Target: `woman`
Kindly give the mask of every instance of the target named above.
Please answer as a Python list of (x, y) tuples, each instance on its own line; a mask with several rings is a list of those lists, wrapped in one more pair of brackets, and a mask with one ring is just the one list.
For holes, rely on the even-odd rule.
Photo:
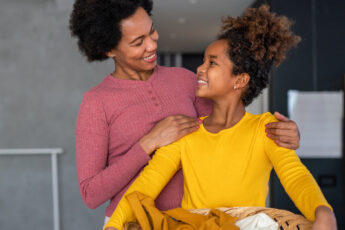
[[(114, 72), (110, 74), (99, 84), (84, 94), (78, 115), (76, 131), (76, 153), (77, 169), (80, 192), (84, 201), (89, 208), (96, 208), (110, 199), (105, 216), (110, 216), (129, 185), (151, 158), (152, 153), (158, 148), (174, 142), (183, 136), (198, 129), (200, 122), (196, 117), (207, 115), (211, 110), (211, 102), (195, 97), (195, 91), (197, 86), (195, 74), (182, 68), (171, 68), (156, 66), (158, 33), (154, 28), (150, 15), (152, 8), (152, 0), (104, 0), (100, 1), (86, 0), (76, 0), (70, 21), (70, 27), (73, 36), (77, 37), (80, 50), (87, 57), (88, 61), (101, 61), (111, 57), (114, 61)], [(299, 142), (298, 132), (295, 123), (277, 114), (282, 122), (270, 124), (272, 128), (269, 132), (279, 145), (297, 149)], [(180, 204), (183, 192), (183, 177), (181, 171), (175, 175), (157, 199), (157, 205), (162, 209), (168, 209), (176, 207)]]
[[(290, 21), (285, 17), (279, 17), (269, 11), (269, 6), (263, 6), (258, 9), (247, 9), (244, 16), (236, 18), (228, 17), (223, 23), (223, 27), (218, 39), (207, 48), (204, 58), (204, 62), (198, 69), (197, 74), (198, 78), (197, 96), (209, 99), (213, 102), (213, 110), (210, 115), (202, 118), (203, 122), (198, 130), (165, 147), (160, 148), (147, 166), (124, 195), (137, 191), (151, 197), (155, 198), (173, 175), (182, 167), (184, 178), (184, 195), (181, 207), (188, 209), (247, 206), (265, 206), (265, 202), (268, 191), (268, 184), (270, 173), (273, 166), (286, 191), (299, 209), (309, 220), (314, 221), (313, 229), (336, 229), (335, 218), (331, 207), (327, 202), (313, 177), (301, 162), (293, 150), (279, 147), (265, 135), (265, 124), (276, 120), (274, 116), (269, 113), (254, 115), (245, 111), (245, 107), (268, 85), (268, 74), (273, 64), (277, 66), (283, 61), (288, 50), (299, 42), (300, 38), (290, 31)], [(133, 213), (127, 201), (123, 197), (107, 225), (107, 230), (116, 228), (120, 229), (125, 222), (133, 219)]]

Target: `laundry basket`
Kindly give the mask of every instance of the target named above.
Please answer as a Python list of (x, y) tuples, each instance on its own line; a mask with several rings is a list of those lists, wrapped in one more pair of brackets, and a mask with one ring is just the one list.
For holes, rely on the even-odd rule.
[[(217, 208), (220, 210), (230, 215), (238, 218), (238, 220), (260, 213), (265, 213), (279, 224), (279, 230), (311, 230), (312, 223), (302, 216), (298, 215), (286, 210), (272, 208), (258, 207), (234, 207), (232, 208)], [(141, 229), (139, 225), (135, 223), (127, 223), (124, 227), (125, 230), (139, 230)], [(207, 215), (210, 209), (193, 209), (195, 210), (188, 210), (193, 213), (197, 213)]]
[[(310, 230), (312, 226), (312, 223), (302, 216), (298, 215), (286, 210), (272, 208), (258, 207), (235, 207), (231, 208), (217, 208), (220, 210), (230, 215), (238, 218), (238, 220), (260, 213), (265, 213), (279, 224), (279, 230)], [(196, 213), (207, 215), (210, 209), (196, 209), (194, 210), (190, 210), (191, 212)]]

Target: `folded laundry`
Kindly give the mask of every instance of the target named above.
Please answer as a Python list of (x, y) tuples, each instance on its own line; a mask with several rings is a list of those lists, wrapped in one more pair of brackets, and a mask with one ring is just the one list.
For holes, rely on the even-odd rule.
[(241, 230), (277, 230), (278, 228), (278, 223), (277, 223), (265, 213), (259, 213), (252, 216), (247, 217), (243, 219), (239, 220), (235, 223), (240, 229)]

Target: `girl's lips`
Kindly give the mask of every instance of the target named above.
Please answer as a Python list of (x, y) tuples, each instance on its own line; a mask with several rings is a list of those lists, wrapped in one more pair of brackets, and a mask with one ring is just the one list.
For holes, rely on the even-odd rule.
[(151, 56), (145, 57), (143, 59), (144, 61), (152, 63), (150, 62), (152, 62), (156, 61), (157, 57), (156, 53), (152, 54)]
[(200, 79), (197, 80), (198, 85), (206, 85), (209, 83), (207, 81)]

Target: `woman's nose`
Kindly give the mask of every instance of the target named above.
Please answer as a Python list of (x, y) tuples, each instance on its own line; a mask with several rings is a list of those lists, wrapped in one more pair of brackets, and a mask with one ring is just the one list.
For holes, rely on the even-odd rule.
[(157, 43), (159, 36), (157, 32), (155, 31), (149, 38), (148, 40), (147, 51), (153, 51), (157, 49)]

